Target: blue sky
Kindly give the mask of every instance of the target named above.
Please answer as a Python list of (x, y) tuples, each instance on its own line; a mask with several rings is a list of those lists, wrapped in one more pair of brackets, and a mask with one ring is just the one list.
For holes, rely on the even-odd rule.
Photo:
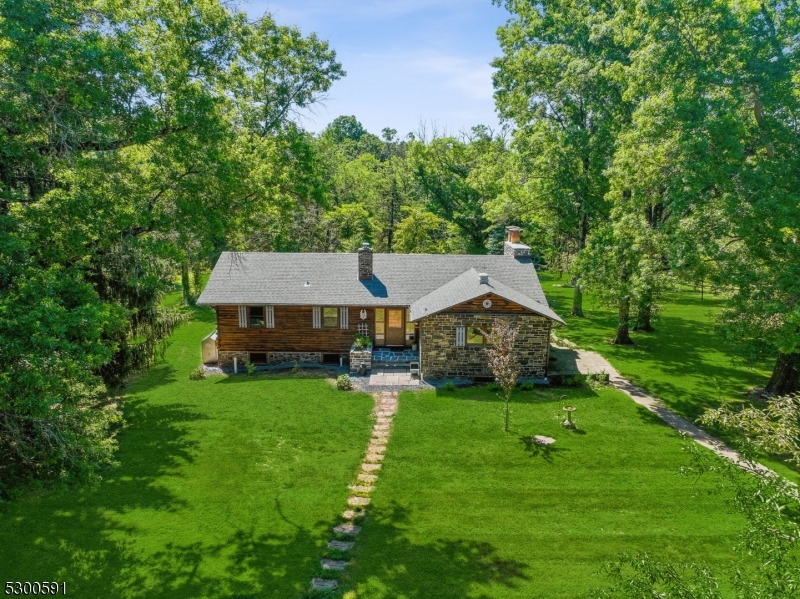
[(454, 134), (478, 124), (499, 128), (492, 93), (490, 61), (501, 53), (494, 32), (508, 18), (508, 12), (486, 0), (371, 0), (350, 3), (345, 0), (244, 0), (240, 6), (253, 18), (269, 11), (279, 24), (297, 24), (304, 34), (314, 31), (334, 48), (348, 75), (333, 85), (322, 105), (315, 106), (314, 114), (306, 115), (302, 125), (309, 130), (318, 132), (338, 115), (355, 115), (368, 130), (378, 135), (385, 126), (396, 129), (401, 137), (418, 130), (423, 121), (429, 131), (435, 126), (439, 131)]

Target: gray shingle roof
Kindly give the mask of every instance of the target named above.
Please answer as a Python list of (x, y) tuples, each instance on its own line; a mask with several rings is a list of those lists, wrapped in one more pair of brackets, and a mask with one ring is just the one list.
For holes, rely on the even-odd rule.
[(373, 279), (369, 281), (358, 280), (358, 254), (312, 253), (242, 253), (224, 252), (220, 257), (198, 302), (202, 305), (242, 305), (246, 304), (356, 306), (408, 306), (471, 269), (489, 274), (492, 279), (544, 307), (548, 306), (535, 269), (530, 259), (516, 259), (510, 256), (478, 255), (373, 254)]
[(529, 309), (534, 312), (563, 324), (563, 320), (549, 307), (506, 285), (493, 277), (489, 276), (486, 283), (481, 283), (479, 273), (472, 268), (452, 280), (419, 299), (410, 305), (412, 321), (434, 314), (455, 305), (489, 294), (497, 295)]

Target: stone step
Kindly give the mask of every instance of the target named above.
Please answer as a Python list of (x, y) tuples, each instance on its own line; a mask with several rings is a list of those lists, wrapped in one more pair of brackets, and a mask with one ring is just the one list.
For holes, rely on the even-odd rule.
[(368, 454), (385, 453), (386, 451), (386, 444), (369, 444), (367, 451)]
[(370, 504), (370, 499), (366, 497), (352, 496), (348, 498), (347, 502), (349, 506), (358, 507), (365, 507)]
[(360, 481), (369, 483), (373, 483), (377, 480), (377, 476), (378, 475), (362, 473), (358, 475), (357, 479)]
[(335, 590), (338, 586), (338, 581), (331, 579), (313, 578), (311, 582), (313, 590)]
[(356, 536), (360, 531), (362, 527), (349, 523), (344, 523), (333, 528), (335, 533), (350, 536)]
[(366, 512), (360, 510), (347, 509), (342, 514), (342, 518), (346, 520), (355, 520), (355, 519), (363, 516)]
[(328, 544), (328, 548), (335, 549), (341, 551), (349, 551), (354, 546), (354, 542), (348, 541), (343, 541), (331, 540)]
[(348, 487), (353, 491), (359, 493), (370, 493), (374, 490), (374, 486), (370, 485), (352, 485)]
[(342, 560), (320, 559), (321, 567), (325, 570), (342, 570), (346, 567), (347, 563), (346, 561)]
[(368, 473), (373, 472), (380, 470), (381, 466), (381, 464), (369, 463), (362, 463), (361, 468), (363, 471)]
[(367, 462), (374, 463), (378, 463), (382, 462), (385, 456), (383, 454), (377, 453), (369, 453), (371, 454), (367, 454), (365, 459)]
[(387, 431), (391, 428), (391, 424), (389, 423), (377, 423), (373, 428), (374, 431)]

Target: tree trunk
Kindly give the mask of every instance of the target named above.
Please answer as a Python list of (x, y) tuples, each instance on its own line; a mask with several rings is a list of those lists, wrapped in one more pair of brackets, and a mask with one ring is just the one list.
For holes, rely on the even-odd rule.
[(574, 287), (573, 299), (573, 303), (571, 311), (571, 316), (581, 317), (585, 317), (582, 308), (582, 291), (580, 285), (576, 284)]
[(183, 296), (183, 300), (185, 304), (190, 304), (192, 298), (190, 286), (189, 269), (189, 265), (188, 260), (183, 260), (181, 263), (181, 280)]
[(636, 317), (634, 323), (633, 330), (639, 332), (652, 332), (655, 330), (652, 324), (652, 305), (650, 304), (639, 306), (636, 312)]
[(616, 332), (616, 336), (612, 343), (615, 345), (632, 345), (633, 342), (630, 337), (629, 332), (630, 306), (630, 298), (628, 296), (620, 302), (618, 317), (618, 326)]
[(785, 395), (800, 390), (800, 353), (786, 354), (779, 352), (771, 377), (766, 386), (766, 391), (776, 395)]
[(199, 296), (202, 291), (202, 283), (203, 267), (203, 263), (199, 261), (192, 264), (192, 268), (193, 290), (195, 299)]

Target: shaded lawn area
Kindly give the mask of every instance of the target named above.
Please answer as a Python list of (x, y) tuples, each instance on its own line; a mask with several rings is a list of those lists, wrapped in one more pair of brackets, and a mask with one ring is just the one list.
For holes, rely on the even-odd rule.
[(566, 275), (559, 281), (553, 274), (542, 274), (541, 278), (548, 300), (556, 311), (565, 319), (567, 326), (556, 329), (555, 333), (585, 349), (596, 351), (608, 359), (621, 374), (660, 398), (672, 409), (692, 420), (699, 416), (707, 406), (717, 406), (721, 401), (742, 400), (751, 388), (766, 384), (773, 364), (762, 363), (751, 369), (739, 361), (723, 339), (714, 332), (714, 317), (725, 305), (724, 299), (706, 294), (702, 300), (699, 292), (685, 290), (668, 294), (661, 313), (654, 323), (656, 331), (651, 333), (630, 332), (635, 346), (615, 346), (608, 343), (614, 336), (617, 324), (617, 312), (595, 302), (589, 294), (584, 296), (584, 318), (569, 317), (574, 289), (562, 286), (569, 280)]
[[(485, 387), (461, 390), (402, 394), (385, 462), (373, 496), (373, 504), (354, 551), (355, 565), (347, 581), (359, 599), (574, 598), (609, 584), (600, 568), (620, 552), (646, 550), (663, 559), (707, 561), (717, 569), (735, 560), (732, 548), (745, 520), (729, 512), (721, 496), (707, 493), (715, 487), (712, 479), (680, 476), (679, 469), (689, 461), (678, 434), (614, 389), (517, 392), (512, 405), (512, 434), (502, 433), (501, 402)], [(539, 450), (522, 439), (537, 434), (552, 436), (557, 440), (551, 451)], [(580, 431), (570, 432), (560, 426), (566, 402), (578, 407), (574, 417)]]
[(197, 310), (199, 319), (176, 329), (165, 361), (154, 366), (131, 386), (125, 403), (126, 428), (120, 433), (119, 467), (106, 472), (100, 486), (26, 497), (7, 504), (0, 513), (0, 570), (4, 580), (33, 581), (66, 581), (70, 595), (88, 598), (171, 598), (294, 597), (307, 588), (331, 529), (345, 505), (348, 487), (370, 435), (372, 399), (368, 395), (337, 392), (325, 379), (298, 376), (212, 377), (203, 381), (188, 381), (188, 375), (199, 363), (201, 338), (213, 328), (213, 311)]

